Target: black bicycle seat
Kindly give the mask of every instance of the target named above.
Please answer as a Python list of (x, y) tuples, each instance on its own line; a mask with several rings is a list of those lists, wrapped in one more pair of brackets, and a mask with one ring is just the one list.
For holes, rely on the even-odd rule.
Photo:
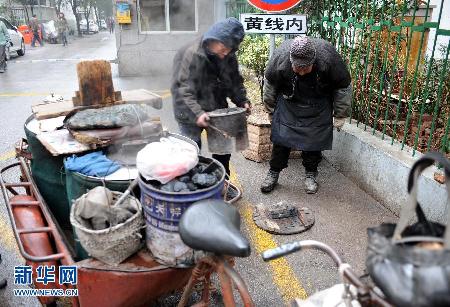
[(214, 253), (220, 255), (224, 255), (240, 257), (246, 257), (250, 255), (250, 245), (246, 238), (244, 238), (240, 232), (240, 216), (237, 209), (227, 204), (221, 200), (203, 200), (193, 204), (183, 213), (179, 225), (179, 233), (184, 243), (188, 246), (196, 250), (200, 250)]

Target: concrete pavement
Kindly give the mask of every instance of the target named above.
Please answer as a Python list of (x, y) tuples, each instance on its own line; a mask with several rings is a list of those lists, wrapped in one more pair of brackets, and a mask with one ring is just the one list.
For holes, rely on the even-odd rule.
[[(244, 191), (244, 198), (236, 204), (242, 214), (243, 230), (252, 243), (252, 255), (245, 259), (237, 259), (236, 267), (246, 282), (257, 306), (281, 306), (296, 296), (305, 296), (330, 286), (338, 281), (338, 274), (331, 260), (319, 252), (305, 251), (289, 256), (284, 260), (273, 263), (264, 263), (259, 254), (263, 250), (287, 242), (304, 239), (315, 239), (329, 244), (333, 247), (361, 274), (364, 270), (366, 239), (366, 228), (396, 219), (392, 214), (336, 170), (326, 161), (321, 162), (319, 178), (320, 190), (316, 195), (308, 195), (303, 191), (302, 180), (304, 173), (300, 160), (291, 160), (289, 168), (282, 172), (279, 185), (272, 194), (264, 195), (259, 192), (259, 186), (268, 169), (268, 163), (254, 163), (243, 158), (241, 154), (235, 153), (232, 158), (234, 172), (232, 178), (241, 185)], [(59, 45), (48, 45), (29, 50), (25, 56), (13, 59), (9, 65), (9, 71), (0, 78), (0, 115), (3, 133), (0, 142), (0, 168), (13, 161), (10, 154), (14, 142), (23, 135), (23, 123), (31, 113), (31, 104), (42, 99), (51, 92), (62, 94), (65, 98), (69, 98), (78, 86), (75, 67), (79, 59), (115, 59), (115, 47), (114, 38), (107, 33), (101, 33), (86, 38), (74, 40), (67, 48)], [(258, 204), (270, 206), (282, 200), (299, 203), (315, 211), (316, 225), (310, 230), (300, 235), (282, 236), (271, 235), (258, 229), (252, 221), (252, 207)], [(4, 263), (0, 265), (0, 276), (7, 276), (10, 286), (5, 290), (0, 290), (0, 306), (39, 306), (36, 300), (13, 297), (11, 292), (13, 279), (13, 266), (24, 262), (17, 251), (6, 217), (5, 207), (0, 205), (0, 251), (4, 257)], [(144, 88), (166, 94), (169, 87), (169, 76), (152, 79), (144, 77), (140, 78), (118, 78), (116, 64), (112, 64), (113, 76), (116, 90)], [(165, 96), (163, 109), (154, 113), (161, 116), (163, 124), (172, 131), (179, 131), (173, 117), (170, 97)], [(173, 299), (167, 299), (165, 304), (170, 305)]]

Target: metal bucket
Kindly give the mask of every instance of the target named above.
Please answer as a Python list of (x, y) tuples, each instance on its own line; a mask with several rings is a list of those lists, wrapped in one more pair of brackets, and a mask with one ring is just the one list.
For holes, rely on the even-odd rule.
[(219, 109), (212, 111), (208, 113), (210, 119), (209, 123), (216, 128), (221, 131), (225, 132), (228, 136), (233, 137), (237, 137), (243, 133), (247, 132), (246, 109), (237, 107), (235, 108), (229, 108)]
[(185, 192), (181, 193), (161, 191), (145, 181), (140, 175), (139, 180), (139, 184), (141, 191), (141, 201), (144, 211), (145, 218), (147, 226), (146, 231), (146, 243), (148, 248), (159, 262), (166, 265), (176, 267), (184, 267), (193, 265), (195, 256), (194, 251), (183, 243), (178, 232), (178, 224), (181, 216), (187, 208), (197, 201), (207, 199), (221, 199), (224, 186), (225, 178), (225, 170), (222, 164), (214, 159), (199, 156), (200, 163), (208, 164), (213, 160), (222, 172), (222, 178), (212, 187), (191, 192)]
[(228, 154), (237, 151), (245, 150), (248, 146), (248, 137), (247, 130), (246, 111), (244, 108), (227, 108), (211, 111), (213, 112), (208, 113), (210, 118), (209, 125), (207, 129), (208, 143), (208, 148), (211, 153), (218, 154)]

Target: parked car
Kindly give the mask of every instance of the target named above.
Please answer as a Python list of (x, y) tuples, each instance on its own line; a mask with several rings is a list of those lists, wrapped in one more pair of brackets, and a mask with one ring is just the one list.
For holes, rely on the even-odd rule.
[(92, 20), (89, 20), (89, 32), (87, 29), (87, 24), (85, 19), (84, 19), (80, 21), (80, 29), (82, 33), (88, 33), (86, 34), (93, 33), (97, 33), (99, 32), (99, 28), (97, 24)]
[(17, 27), (13, 26), (8, 20), (2, 17), (0, 17), (0, 19), (5, 25), (7, 29), (11, 39), (11, 45), (9, 48), (9, 52), (7, 52), (7, 55), (8, 59), (11, 54), (22, 56), (25, 55), (25, 45), (23, 35), (18, 31)]
[(107, 24), (105, 20), (103, 19), (101, 19), (100, 22), (100, 29), (102, 30), (106, 30), (107, 28)]

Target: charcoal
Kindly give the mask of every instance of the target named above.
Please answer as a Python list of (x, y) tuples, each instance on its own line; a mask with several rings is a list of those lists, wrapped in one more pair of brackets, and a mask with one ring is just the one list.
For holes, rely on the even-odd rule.
[(191, 181), (191, 180), (190, 176), (185, 175), (185, 176), (180, 177), (179, 176), (178, 181), (185, 183), (187, 183)]
[(215, 169), (217, 170), (214, 170), (212, 174), (215, 175), (218, 180), (220, 180), (222, 178), (223, 172), (219, 169)]
[(192, 178), (194, 184), (195, 184), (200, 187), (208, 187), (212, 186), (218, 182), (218, 180), (215, 175), (207, 174), (195, 174)]
[(197, 190), (197, 186), (192, 182), (188, 182), (187, 185), (188, 189), (191, 191), (195, 191)]
[(179, 181), (174, 181), (174, 185), (173, 188), (174, 192), (180, 192), (184, 190), (185, 191), (189, 191), (187, 184), (183, 182)]
[(174, 181), (171, 181), (163, 185), (161, 185), (160, 189), (163, 191), (170, 192), (174, 192), (174, 183), (175, 185)]

